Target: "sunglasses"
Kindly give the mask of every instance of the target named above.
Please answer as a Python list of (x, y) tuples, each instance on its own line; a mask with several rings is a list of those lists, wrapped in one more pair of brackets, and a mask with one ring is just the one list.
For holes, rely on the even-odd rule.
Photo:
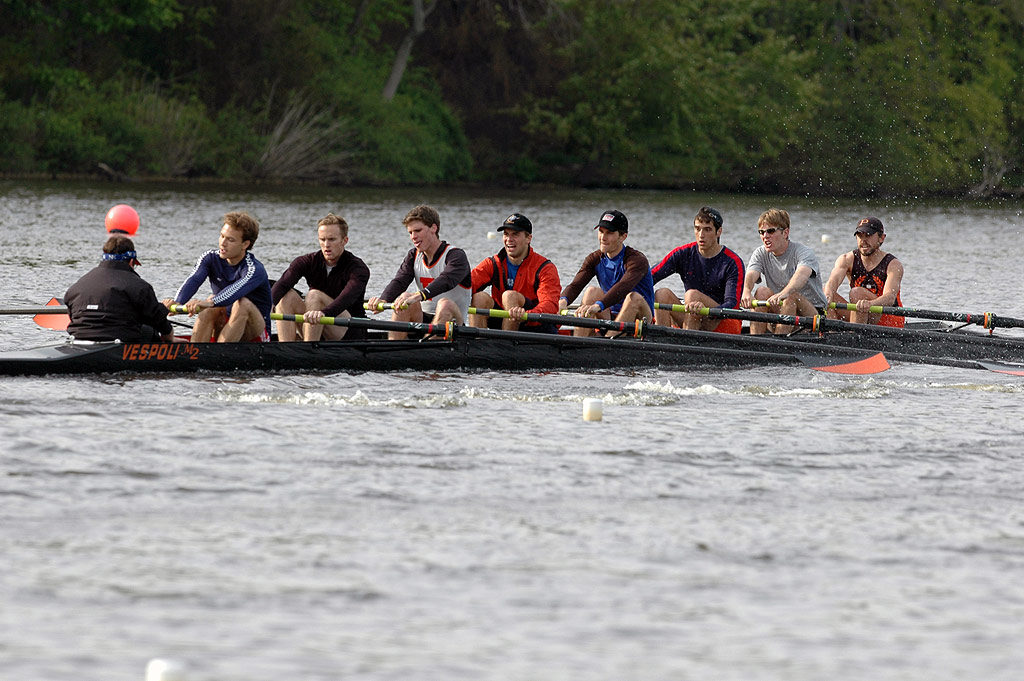
[(766, 234), (770, 235), (774, 234), (778, 231), (782, 231), (784, 228), (778, 227), (780, 228), (773, 227), (765, 229), (757, 229), (759, 235), (763, 236)]

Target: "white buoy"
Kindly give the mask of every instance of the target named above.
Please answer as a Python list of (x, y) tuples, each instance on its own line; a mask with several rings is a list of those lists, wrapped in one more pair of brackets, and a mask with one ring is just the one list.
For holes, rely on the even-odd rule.
[(601, 421), (603, 417), (603, 401), (598, 398), (585, 398), (583, 402), (583, 419), (586, 421)]
[(831, 239), (830, 235), (826, 234), (822, 234), (821, 237), (821, 243), (825, 244), (830, 243)]
[(145, 681), (187, 681), (187, 677), (185, 665), (180, 661), (162, 658), (154, 658), (149, 661), (146, 668)]
[(492, 240), (497, 238), (498, 237), (498, 233), (493, 231), (488, 231), (486, 237), (487, 235), (487, 239)]

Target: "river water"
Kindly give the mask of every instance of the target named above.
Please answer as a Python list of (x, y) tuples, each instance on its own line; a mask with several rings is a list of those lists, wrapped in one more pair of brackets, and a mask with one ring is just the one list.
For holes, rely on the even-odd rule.
[[(142, 679), (148, 659), (165, 656), (186, 665), (190, 681), (627, 679), (898, 680), (1017, 679), (1024, 664), (1024, 491), (1021, 484), (1024, 380), (994, 373), (900, 364), (871, 377), (825, 374), (804, 369), (502, 373), (432, 373), (0, 378), (0, 680)], [(874, 214), (887, 224), (887, 247), (905, 262), (904, 302), (911, 306), (1024, 316), (1019, 266), (1024, 247), (1022, 204), (919, 201), (838, 201), (660, 192), (285, 189), (1, 182), (0, 187), (0, 273), (5, 307), (34, 306), (60, 294), (97, 261), (106, 209), (124, 201), (140, 210), (140, 272), (162, 296), (172, 294), (202, 250), (213, 246), (224, 211), (249, 209), (264, 225), (255, 252), (275, 277), (295, 255), (315, 249), (315, 220), (333, 210), (352, 224), (349, 248), (371, 266), (371, 294), (383, 288), (409, 245), (400, 219), (413, 204), (429, 201), (442, 213), (442, 234), (478, 261), (501, 246), (488, 236), (510, 211), (524, 211), (535, 223), (534, 247), (555, 262), (566, 281), (597, 241), (591, 228), (604, 209), (619, 208), (631, 218), (630, 244), (656, 259), (686, 238), (695, 209), (708, 202), (726, 215), (724, 241), (745, 259), (757, 244), (756, 217), (770, 205), (791, 210), (794, 239), (816, 248), (825, 271), (852, 239), (857, 219)], [(43, 344), (62, 337), (17, 316), (0, 318), (0, 350)], [(604, 398), (604, 421), (583, 422), (580, 405), (585, 397)]]

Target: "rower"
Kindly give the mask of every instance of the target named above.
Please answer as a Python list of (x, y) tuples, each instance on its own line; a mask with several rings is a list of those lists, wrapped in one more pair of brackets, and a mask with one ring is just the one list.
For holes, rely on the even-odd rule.
[[(403, 220), (413, 246), (406, 255), (392, 280), (380, 295), (369, 299), (367, 308), (377, 314), (385, 305), (393, 309), (392, 319), (396, 321), (445, 323), (450, 321), (465, 324), (471, 300), (472, 277), (468, 258), (463, 250), (452, 246), (439, 238), (440, 218), (436, 209), (426, 205), (419, 205), (410, 210)], [(405, 339), (408, 334), (403, 331), (389, 331), (389, 339)], [(415, 282), (415, 290), (406, 290)]]
[(70, 319), (67, 329), (76, 339), (97, 341), (150, 342), (173, 340), (172, 328), (167, 318), (167, 310), (156, 297), (153, 287), (134, 271), (139, 262), (133, 241), (125, 235), (113, 235), (104, 244), (102, 261), (70, 287), (64, 296)]
[[(231, 212), (224, 215), (217, 248), (205, 252), (198, 260), (192, 273), (181, 286), (173, 299), (163, 300), (168, 309), (175, 304), (183, 306), (190, 316), (196, 316), (191, 342), (208, 342), (215, 338), (219, 342), (253, 341), (266, 342), (270, 340), (271, 291), (267, 274), (263, 264), (252, 255), (251, 249), (259, 235), (259, 223), (246, 212)], [(210, 296), (202, 300), (191, 298), (208, 279), (212, 292)]]
[(655, 302), (665, 305), (684, 305), (687, 312), (672, 312), (666, 309), (654, 310), (656, 323), (663, 326), (674, 325), (685, 329), (700, 330), (711, 330), (729, 333), (741, 333), (742, 321), (733, 319), (716, 319), (697, 314), (702, 308), (736, 308), (743, 289), (745, 269), (742, 259), (734, 252), (720, 243), (724, 219), (720, 212), (712, 207), (705, 206), (700, 208), (693, 220), (694, 241), (676, 248), (667, 254), (651, 271), (655, 285), (673, 273), (677, 274), (685, 287), (683, 303), (670, 288), (660, 288), (655, 291)]
[[(557, 332), (557, 326), (528, 321), (522, 324), (523, 315), (530, 313), (557, 314), (561, 287), (557, 269), (553, 263), (531, 248), (533, 224), (525, 215), (515, 212), (506, 218), (498, 230), (503, 233), (504, 248), (496, 254), (480, 262), (472, 272), (473, 292), (472, 307), (508, 310), (506, 319), (490, 318), (475, 314), (469, 316), (470, 326), (485, 327), (491, 322), (506, 330), (518, 330), (521, 324), (524, 331)], [(485, 290), (489, 285), (490, 293)]]
[[(758, 219), (758, 232), (763, 243), (752, 254), (748, 263), (740, 305), (746, 308), (753, 308), (755, 299), (766, 301), (769, 312), (777, 314), (815, 316), (823, 313), (826, 305), (817, 256), (813, 250), (803, 244), (790, 240), (790, 216), (786, 210), (771, 208), (763, 213)], [(750, 334), (761, 334), (769, 331), (779, 334), (786, 334), (793, 330), (793, 326), (752, 321), (750, 325)], [(764, 284), (755, 291), (754, 286), (763, 280)]]
[(860, 220), (854, 233), (858, 244), (857, 248), (838, 257), (824, 289), (828, 302), (846, 305), (848, 301), (837, 292), (844, 279), (848, 280), (850, 285), (849, 302), (857, 305), (857, 311), (828, 311), (828, 317), (845, 319), (856, 323), (877, 324), (884, 326), (903, 327), (905, 320), (903, 316), (873, 314), (868, 311), (873, 306), (903, 306), (900, 297), (900, 287), (904, 271), (902, 263), (892, 254), (881, 249), (886, 237), (883, 224), (877, 217), (867, 217)]
[[(305, 323), (299, 333), (293, 321), (277, 321), (278, 340), (283, 342), (294, 341), (299, 335), (304, 341), (337, 340), (347, 335), (349, 339), (365, 337), (365, 329), (334, 325), (324, 326), (319, 323), (322, 317), (365, 317), (363, 302), (370, 271), (363, 261), (347, 250), (349, 225), (344, 218), (330, 213), (317, 223), (317, 234), (320, 250), (296, 257), (272, 287), (272, 301), (275, 306), (274, 311), (282, 314), (303, 316)], [(304, 297), (293, 287), (304, 277), (309, 289)]]
[[(617, 322), (632, 323), (639, 319), (651, 319), (654, 306), (653, 281), (647, 257), (643, 253), (624, 244), (628, 234), (628, 218), (618, 210), (611, 210), (603, 213), (595, 228), (599, 235), (599, 248), (586, 256), (573, 280), (562, 292), (559, 302), (559, 311), (566, 309), (583, 290), (583, 298), (575, 316), (608, 319), (614, 314)], [(576, 327), (573, 335), (588, 336), (593, 334), (593, 329)], [(596, 275), (599, 285), (584, 288)]]

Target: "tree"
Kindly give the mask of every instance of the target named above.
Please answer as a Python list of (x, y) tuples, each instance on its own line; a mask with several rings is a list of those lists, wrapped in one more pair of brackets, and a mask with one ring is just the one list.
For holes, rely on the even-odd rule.
[(431, 0), (425, 8), (422, 0), (412, 0), (412, 16), (409, 28), (396, 52), (389, 77), (382, 91), (382, 98), (386, 101), (392, 100), (401, 82), (411, 55), (413, 47), (416, 41), (426, 30), (426, 20), (437, 4), (437, 0)]

